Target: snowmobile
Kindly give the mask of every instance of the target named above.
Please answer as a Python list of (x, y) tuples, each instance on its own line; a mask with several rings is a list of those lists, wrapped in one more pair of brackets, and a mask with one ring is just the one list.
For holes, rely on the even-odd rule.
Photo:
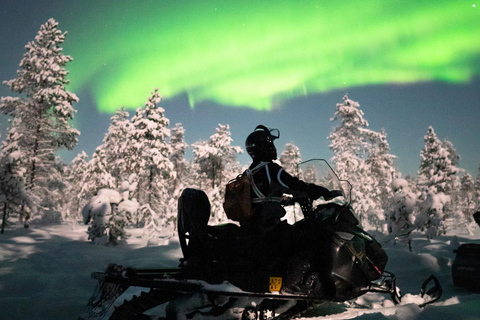
[[(346, 181), (340, 181), (335, 173), (324, 159), (316, 159), (302, 162), (298, 168), (302, 180), (324, 186), (331, 190), (342, 190), (343, 196), (327, 201), (321, 198), (313, 200), (299, 195), (285, 195), (285, 204), (297, 203), (295, 215), (304, 215), (300, 220), (290, 224), (285, 221), (261, 232), (253, 232), (233, 223), (209, 226), (210, 204), (205, 192), (189, 188), (184, 190), (178, 202), (178, 234), (183, 256), (178, 267), (163, 269), (140, 269), (111, 264), (105, 272), (93, 272), (91, 276), (99, 282), (79, 320), (119, 319), (290, 319), (313, 306), (329, 302), (342, 302), (353, 299), (370, 292), (385, 293), (397, 304), (402, 301), (394, 274), (385, 270), (388, 258), (378, 241), (362, 229), (350, 205), (351, 185)], [(438, 300), (443, 292), (438, 280), (433, 274), (422, 285), (420, 295), (424, 298), (422, 306)]]

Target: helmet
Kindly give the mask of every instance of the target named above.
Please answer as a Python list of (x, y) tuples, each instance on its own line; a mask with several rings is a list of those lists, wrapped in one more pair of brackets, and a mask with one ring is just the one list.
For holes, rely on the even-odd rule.
[(247, 138), (245, 144), (246, 150), (253, 160), (266, 161), (273, 160), (277, 158), (277, 151), (274, 145), (273, 141), (278, 138), (279, 138), (280, 134), (278, 129), (269, 128), (262, 125), (258, 125), (255, 129)]

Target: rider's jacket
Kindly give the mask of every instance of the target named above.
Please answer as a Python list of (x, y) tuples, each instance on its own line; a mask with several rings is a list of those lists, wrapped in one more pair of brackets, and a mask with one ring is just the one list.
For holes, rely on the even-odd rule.
[(264, 227), (272, 225), (278, 222), (285, 215), (285, 211), (280, 204), (281, 197), (285, 193), (305, 192), (310, 199), (316, 199), (322, 196), (327, 199), (330, 195), (329, 189), (313, 184), (306, 183), (299, 179), (290, 175), (279, 164), (272, 162), (254, 161), (248, 169), (253, 173), (253, 180), (254, 182), (252, 196), (252, 202), (255, 208), (255, 212), (254, 219), (247, 224), (258, 224)]

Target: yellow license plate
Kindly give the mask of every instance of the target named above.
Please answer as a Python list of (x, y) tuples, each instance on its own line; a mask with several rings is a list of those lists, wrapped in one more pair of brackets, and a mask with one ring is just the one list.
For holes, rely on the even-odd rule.
[(269, 291), (272, 292), (279, 292), (281, 288), (282, 284), (282, 278), (280, 277), (272, 277), (268, 278), (270, 279), (269, 283), (270, 283), (269, 287)]

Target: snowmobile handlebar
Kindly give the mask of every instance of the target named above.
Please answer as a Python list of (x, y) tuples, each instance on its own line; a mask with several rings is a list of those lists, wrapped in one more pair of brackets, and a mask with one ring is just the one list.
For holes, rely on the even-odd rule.
[[(314, 212), (320, 211), (323, 206), (331, 204), (336, 204), (342, 206), (341, 204), (335, 203), (334, 199), (340, 197), (344, 197), (343, 191), (339, 190), (332, 190), (330, 196), (327, 200), (321, 197), (318, 199), (314, 199), (310, 198), (306, 192), (298, 192), (293, 195), (289, 194), (285, 194), (282, 198), (281, 203), (284, 206), (289, 206), (294, 205), (298, 203), (304, 216), (308, 218), (316, 216)], [(315, 201), (321, 199), (322, 199), (321, 203), (314, 205)]]

